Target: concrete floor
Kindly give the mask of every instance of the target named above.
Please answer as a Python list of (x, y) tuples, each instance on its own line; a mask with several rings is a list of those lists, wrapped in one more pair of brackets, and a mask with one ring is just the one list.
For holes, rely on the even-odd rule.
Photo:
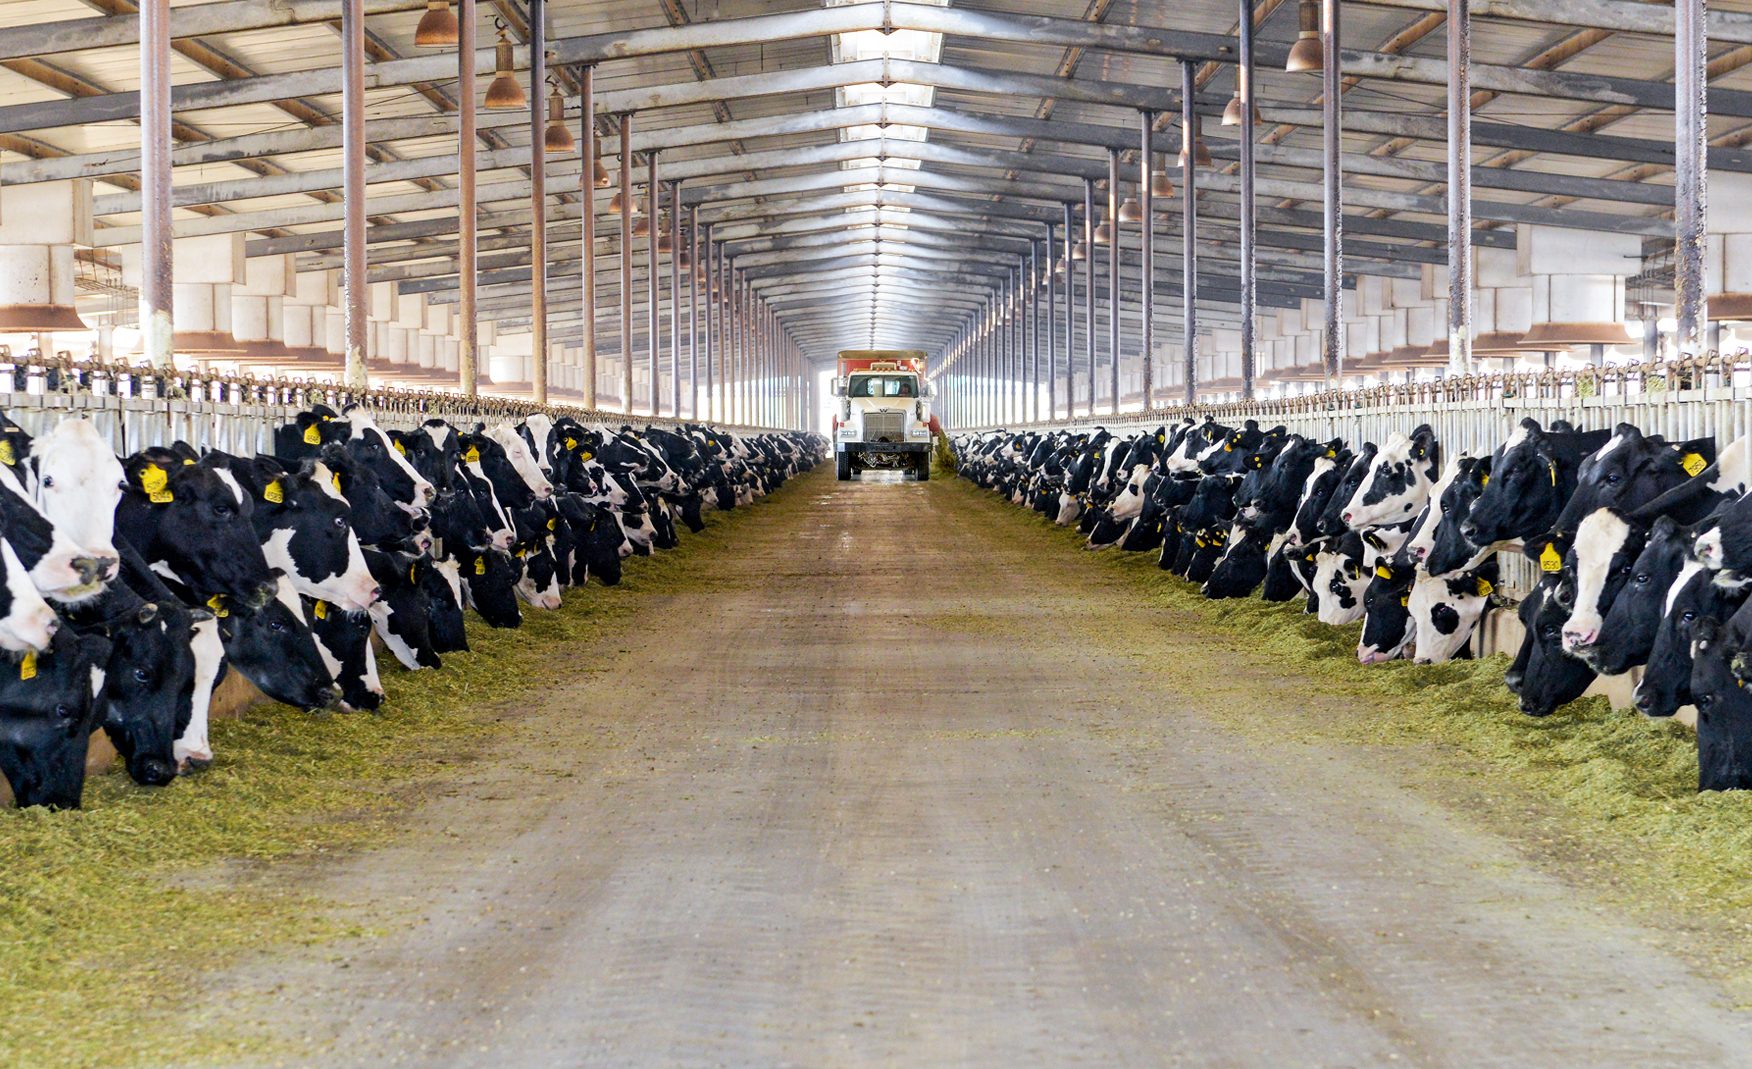
[[(1335, 711), (1310, 683), (1235, 654), (1231, 637), (1180, 626), (1084, 566), (1066, 544), (996, 540), (976, 502), (943, 483), (834, 483), (829, 474), (788, 491), (808, 498), (749, 523), (719, 559), (708, 596), (652, 606), (578, 662), (593, 669), (529, 709), (506, 746), (465, 767), (453, 792), (420, 808), (403, 843), (324, 874), (317, 888), (415, 923), (336, 953), (264, 964), (249, 983), (265, 993), (235, 1005), (323, 1052), (323, 1065), (580, 1066), (1720, 1066), (1752, 1063), (1746, 1019), (1660, 947), (1661, 934), (1629, 925), (1372, 751), (1304, 741), (1280, 746), (1225, 726), (1212, 704), (1322, 716)], [(1196, 700), (1176, 685), (1197, 676)]]

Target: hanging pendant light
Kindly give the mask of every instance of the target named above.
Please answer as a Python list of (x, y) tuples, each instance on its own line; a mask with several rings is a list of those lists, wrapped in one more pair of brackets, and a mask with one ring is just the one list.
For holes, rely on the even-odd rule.
[(1152, 170), (1150, 186), (1152, 199), (1168, 199), (1174, 196), (1175, 191), (1169, 176), (1164, 168), (1159, 164)]
[[(1195, 166), (1202, 168), (1210, 168), (1213, 164), (1213, 160), (1206, 144), (1201, 137), (1195, 141), (1194, 152)], [(1187, 165), (1186, 152), (1183, 146), (1178, 157), (1179, 166), (1184, 170)]]
[(1105, 220), (1094, 229), (1093, 238), (1095, 244), (1103, 246), (1112, 244), (1114, 235), (1114, 228), (1111, 221)]
[(1298, 37), (1288, 54), (1285, 70), (1290, 73), (1319, 72), (1323, 69), (1323, 54), (1319, 28), (1320, 19), (1319, 0), (1299, 0), (1299, 28)]
[(635, 237), (647, 237), (650, 233), (650, 221), (648, 216), (644, 211), (641, 199), (635, 198), (632, 210), (635, 217), (631, 233)]
[[(1236, 92), (1225, 107), (1220, 123), (1225, 126), (1237, 126), (1241, 124), (1242, 106), (1239, 92)], [(1252, 120), (1256, 125), (1259, 121), (1259, 113), (1256, 103), (1252, 108)]]
[(574, 151), (576, 147), (575, 141), (564, 121), (564, 100), (556, 84), (550, 83), (551, 91), (548, 100), (548, 124), (544, 132), (543, 140), (545, 154), (568, 154)]
[(1082, 241), (1077, 241), (1073, 247), (1071, 256), (1071, 260), (1080, 262), (1088, 260), (1088, 248), (1086, 243)]
[(600, 135), (594, 135), (594, 149), (593, 153), (594, 167), (593, 183), (596, 189), (608, 188), (613, 183), (610, 174), (603, 161), (602, 154), (602, 144)]
[(496, 19), (498, 38), (495, 48), (495, 77), (489, 85), (482, 105), (489, 110), (513, 110), (527, 108), (528, 102), (522, 87), (515, 76), (513, 49), (506, 36), (505, 23)]
[(428, 8), (417, 25), (414, 42), (418, 47), (453, 47), (459, 43), (460, 31), (459, 23), (447, 0), (429, 0)]
[(657, 252), (662, 253), (669, 253), (673, 251), (673, 245), (669, 229), (660, 215), (658, 222), (658, 229)]
[(1118, 220), (1124, 223), (1135, 223), (1143, 221), (1143, 212), (1139, 200), (1134, 196), (1125, 198), (1119, 209)]

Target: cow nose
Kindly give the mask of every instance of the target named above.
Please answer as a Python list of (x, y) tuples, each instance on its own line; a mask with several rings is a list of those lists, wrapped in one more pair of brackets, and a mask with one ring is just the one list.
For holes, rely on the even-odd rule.
[(159, 757), (147, 755), (137, 758), (130, 770), (131, 777), (139, 784), (150, 786), (162, 786), (168, 784), (175, 778), (177, 771), (174, 763)]
[(1344, 523), (1349, 524), (1353, 522), (1353, 513), (1347, 511), (1342, 514), (1342, 519)]
[(382, 596), (381, 587), (373, 585), (366, 594), (364, 601), (367, 606), (375, 603), (381, 600)]
[(71, 563), (83, 582), (88, 583), (103, 581), (113, 575), (118, 563), (117, 558), (101, 557), (75, 557)]
[(60, 626), (60, 621), (58, 616), (51, 614), (44, 624), (43, 629), (44, 634), (47, 639), (52, 639), (55, 634), (57, 634)]

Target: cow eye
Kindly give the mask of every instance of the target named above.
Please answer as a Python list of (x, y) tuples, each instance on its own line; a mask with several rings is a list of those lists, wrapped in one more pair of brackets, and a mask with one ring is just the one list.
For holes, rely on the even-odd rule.
[(151, 674), (146, 668), (137, 668), (133, 670), (133, 678), (142, 684), (150, 682)]
[(222, 504), (216, 504), (213, 508), (215, 515), (221, 518), (227, 518), (231, 516), (234, 510), (231, 505), (220, 503)]
[(1685, 623), (1693, 622), (1696, 618), (1696, 612), (1691, 610), (1687, 610), (1682, 613), (1681, 618)]
[(1604, 480), (1608, 485), (1615, 485), (1622, 481), (1622, 475), (1618, 473), (1611, 473), (1606, 476)]
[(348, 525), (344, 517), (337, 516), (333, 521), (335, 528), (344, 528)]
[(1707, 694), (1704, 694), (1695, 696), (1695, 704), (1699, 707), (1705, 709), (1709, 708), (1714, 702), (1714, 696)]
[(276, 619), (269, 622), (269, 626), (270, 630), (276, 632), (284, 632), (286, 628), (283, 621)]
[(74, 718), (76, 714), (75, 708), (65, 703), (56, 704), (55, 711), (56, 717), (62, 720), (70, 720)]
[(54, 480), (52, 476), (44, 476), (41, 481), (41, 486), (44, 488), (52, 488), (55, 484)]

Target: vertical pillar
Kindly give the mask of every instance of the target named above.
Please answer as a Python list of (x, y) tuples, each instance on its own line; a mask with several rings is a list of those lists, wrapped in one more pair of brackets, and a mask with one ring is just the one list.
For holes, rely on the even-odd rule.
[[(1048, 421), (1057, 420), (1056, 389), (1058, 375), (1057, 328), (1055, 320), (1057, 315), (1057, 261), (1054, 245), (1054, 226), (1049, 222), (1046, 227), (1047, 296), (1046, 323), (1048, 363), (1046, 381), (1046, 404)], [(1069, 212), (1068, 204), (1065, 209), (1067, 216)]]
[(1140, 333), (1141, 355), (1142, 407), (1145, 412), (1152, 410), (1154, 401), (1153, 360), (1154, 214), (1151, 166), (1153, 155), (1152, 141), (1154, 113), (1147, 109), (1140, 111), (1140, 135), (1141, 139), (1139, 181), (1139, 199), (1143, 217), (1140, 227), (1141, 267), (1140, 291), (1142, 319)]
[(1197, 248), (1198, 215), (1197, 210), (1197, 177), (1198, 117), (1195, 110), (1196, 84), (1194, 65), (1189, 61), (1182, 61), (1182, 139), (1183, 255), (1182, 260), (1183, 356), (1184, 401), (1188, 406), (1196, 403), (1197, 383), (1197, 334), (1198, 326), (1197, 303), (1198, 279)]
[(633, 398), (632, 339), (632, 212), (633, 202), (630, 147), (631, 113), (622, 113), (619, 118), (620, 245), (620, 349), (622, 378), (621, 397), (623, 414), (631, 415)]
[(144, 0), (140, 5), (140, 64), (142, 75), (140, 97), (142, 211), (142, 277), (139, 292), (139, 322), (148, 363), (155, 368), (169, 369), (173, 362), (173, 291), (171, 111), (169, 0)]
[(1109, 244), (1108, 280), (1109, 284), (1109, 360), (1110, 412), (1115, 414), (1119, 411), (1121, 346), (1120, 319), (1120, 288), (1122, 248), (1121, 223), (1118, 217), (1120, 171), (1118, 150), (1110, 148), (1106, 223), (1111, 228), (1111, 240)]
[(708, 223), (705, 230), (702, 254), (705, 273), (705, 302), (706, 314), (704, 342), (704, 374), (705, 414), (708, 422), (717, 421), (717, 412), (714, 396), (714, 360), (717, 349), (714, 333), (719, 321), (719, 304), (713, 293), (713, 287), (718, 278), (712, 239), (714, 224)]
[[(595, 136), (594, 65), (585, 65), (581, 72), (581, 107), (580, 134), (582, 214), (581, 219), (582, 263), (581, 297), (582, 307), (582, 383), (584, 408), (594, 411), (597, 407), (598, 371), (596, 332), (595, 204), (596, 200), (595, 171), (599, 164)], [(472, 7), (474, 0), (464, 0)], [(473, 168), (465, 166), (465, 173)]]
[(343, 259), (346, 341), (344, 381), (347, 388), (362, 389), (367, 386), (366, 353), (368, 332), (365, 163), (366, 151), (364, 68), (365, 63), (363, 0), (342, 0), (342, 50), (343, 200), (344, 204)]
[(1085, 258), (1085, 326), (1086, 330), (1085, 347), (1088, 364), (1087, 381), (1089, 391), (1088, 404), (1088, 415), (1093, 417), (1095, 413), (1095, 280), (1096, 253), (1093, 236), (1094, 232), (1093, 213), (1093, 180), (1084, 179), (1084, 218), (1083, 222)]
[(1709, 339), (1705, 259), (1707, 252), (1707, 93), (1708, 79), (1707, 0), (1675, 0), (1675, 81), (1676, 103), (1675, 128), (1675, 223), (1676, 227), (1675, 276), (1676, 352), (1692, 355), (1711, 345)]
[(1324, 284), (1324, 371), (1328, 389), (1337, 388), (1342, 378), (1345, 356), (1345, 339), (1343, 296), (1342, 147), (1342, 101), (1343, 89), (1339, 59), (1341, 45), (1339, 0), (1320, 0), (1320, 39), (1322, 51), (1322, 128), (1324, 197), (1323, 212)]
[(531, 381), (533, 401), (539, 405), (546, 405), (548, 392), (547, 373), (550, 356), (547, 319), (545, 154), (546, 95), (545, 0), (528, 0), (530, 67), (530, 117), (531, 263), (531, 306), (532, 328)]
[(681, 415), (681, 393), (680, 294), (679, 264), (681, 257), (681, 200), (679, 180), (670, 183), (670, 268), (669, 272), (671, 380), (671, 414), (678, 419)]
[(1252, 0), (1240, 0), (1239, 35), (1239, 63), (1237, 69), (1240, 136), (1240, 274), (1240, 310), (1242, 399), (1253, 400), (1256, 362), (1256, 309), (1255, 130), (1254, 62), (1253, 51), (1254, 24)]
[(1471, 218), (1470, 67), (1471, 59), (1470, 0), (1448, 0), (1447, 44), (1448, 54), (1448, 187), (1449, 225), (1448, 237), (1449, 267), (1449, 371), (1457, 375), (1471, 372), (1472, 257), (1470, 240)]
[(652, 148), (647, 154), (647, 291), (649, 299), (647, 322), (648, 331), (647, 346), (650, 379), (649, 392), (650, 413), (654, 417), (660, 415), (659, 326), (659, 301), (660, 293), (658, 241), (661, 230), (661, 195), (658, 170), (658, 151)]
[(1027, 418), (1029, 422), (1037, 422), (1039, 418), (1039, 399), (1041, 383), (1040, 335), (1038, 289), (1039, 283), (1039, 250), (1037, 244), (1030, 238), (1027, 293), (1030, 364), (1027, 398)]
[(688, 241), (689, 245), (689, 399), (688, 414), (690, 418), (698, 420), (700, 407), (699, 358), (700, 331), (699, 326), (699, 279), (702, 269), (702, 253), (696, 206), (689, 209)]

